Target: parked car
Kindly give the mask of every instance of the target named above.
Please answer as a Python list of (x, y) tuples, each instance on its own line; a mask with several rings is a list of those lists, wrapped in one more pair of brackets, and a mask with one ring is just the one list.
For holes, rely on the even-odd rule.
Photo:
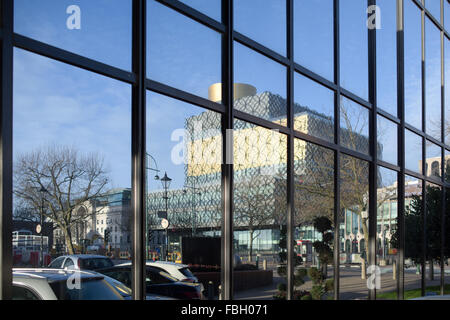
[[(146, 294), (155, 294), (178, 299), (203, 299), (203, 287), (200, 283), (182, 282), (160, 269), (147, 265), (146, 268)], [(132, 268), (131, 264), (125, 264), (123, 265), (118, 265), (108, 268), (96, 270), (99, 272), (109, 277), (113, 278), (131, 288), (132, 276)]]
[(110, 267), (114, 265), (113, 261), (108, 257), (99, 255), (81, 254), (75, 255), (65, 255), (58, 257), (49, 264), (48, 268), (62, 269), (69, 268), (80, 270), (95, 270)]
[[(15, 300), (124, 300), (124, 298), (120, 293), (115, 286), (111, 285), (105, 278), (105, 276), (95, 272), (69, 269), (54, 269), (32, 268), (30, 269), (24, 268), (13, 269), (13, 286), (12, 299)], [(71, 288), (68, 286), (75, 271), (80, 278), (80, 286)]]
[[(188, 265), (171, 262), (163, 261), (146, 261), (146, 265), (167, 273), (171, 276), (179, 281), (195, 283), (199, 283), (198, 278), (194, 276), (188, 267)], [(118, 264), (118, 266), (131, 266), (131, 262), (124, 262), (126, 263)]]

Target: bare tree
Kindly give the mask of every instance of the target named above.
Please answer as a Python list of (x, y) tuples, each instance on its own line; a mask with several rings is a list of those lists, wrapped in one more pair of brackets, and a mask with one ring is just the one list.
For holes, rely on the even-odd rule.
[[(98, 154), (81, 154), (75, 147), (59, 146), (40, 147), (33, 151), (19, 155), (16, 160), (14, 171), (14, 194), (16, 203), (30, 209), (37, 215), (42, 214), (45, 221), (49, 221), (62, 231), (67, 249), (70, 255), (74, 253), (71, 230), (79, 223), (84, 222), (97, 212), (89, 205), (103, 192), (109, 181), (104, 166), (103, 160)], [(83, 206), (88, 206), (90, 210), (77, 210)]]

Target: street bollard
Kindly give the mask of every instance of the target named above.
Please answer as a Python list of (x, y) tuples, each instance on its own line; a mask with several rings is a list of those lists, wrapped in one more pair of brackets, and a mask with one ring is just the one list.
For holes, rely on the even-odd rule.
[(361, 263), (361, 279), (366, 279), (366, 264), (364, 258)]
[(213, 300), (214, 298), (214, 286), (212, 281), (209, 281), (208, 284), (208, 300)]
[(267, 270), (267, 261), (265, 258), (263, 261), (263, 270)]
[(393, 280), (396, 280), (397, 276), (397, 265), (396, 261), (393, 261), (393, 267), (392, 265), (393, 271)]

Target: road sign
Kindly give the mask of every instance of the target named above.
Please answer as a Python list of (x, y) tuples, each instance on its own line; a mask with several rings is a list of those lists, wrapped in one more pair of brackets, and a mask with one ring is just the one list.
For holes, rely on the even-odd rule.
[(167, 229), (169, 226), (169, 221), (166, 219), (162, 219), (161, 224), (162, 228)]
[(40, 234), (42, 230), (42, 228), (40, 224), (39, 223), (36, 227), (36, 233)]

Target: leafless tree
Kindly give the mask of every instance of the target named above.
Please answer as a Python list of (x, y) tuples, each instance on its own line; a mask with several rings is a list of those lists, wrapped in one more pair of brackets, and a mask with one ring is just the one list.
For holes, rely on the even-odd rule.
[(89, 204), (102, 194), (109, 181), (104, 165), (103, 159), (97, 154), (82, 154), (74, 147), (51, 145), (53, 146), (41, 147), (27, 153), (23, 153), (16, 158), (14, 170), (14, 194), (16, 203), (30, 209), (31, 213), (39, 216), (42, 212), (45, 221), (51, 221), (63, 234), (66, 247), (70, 255), (74, 253), (71, 230), (79, 223), (83, 223), (97, 212), (91, 208), (87, 210), (77, 210), (83, 206), (90, 206)]

